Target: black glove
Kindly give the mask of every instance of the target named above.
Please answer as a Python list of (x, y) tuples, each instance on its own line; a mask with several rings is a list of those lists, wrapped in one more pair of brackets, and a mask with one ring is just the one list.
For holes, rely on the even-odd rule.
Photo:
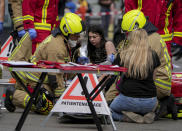
[(39, 92), (39, 94), (34, 104), (35, 106), (35, 112), (46, 115), (48, 115), (51, 110), (52, 110), (53, 106), (53, 102), (50, 100), (49, 100), (47, 96), (49, 95), (47, 90), (43, 88), (41, 88)]
[(58, 87), (56, 75), (48, 75), (48, 79), (50, 88), (52, 89), (56, 89)]
[(180, 59), (182, 56), (182, 46), (175, 43), (172, 43), (171, 50), (173, 58), (174, 56), (175, 58), (176, 61)]

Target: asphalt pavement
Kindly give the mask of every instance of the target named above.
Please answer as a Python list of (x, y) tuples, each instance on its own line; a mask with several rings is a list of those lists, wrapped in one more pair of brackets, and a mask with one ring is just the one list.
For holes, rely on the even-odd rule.
[[(44, 126), (41, 126), (42, 122), (45, 120), (46, 116), (42, 115), (40, 115), (30, 112), (22, 128), (22, 131), (97, 131), (96, 125), (93, 122), (85, 120), (72, 120), (68, 122), (60, 122), (60, 120), (58, 120), (58, 116), (56, 114), (50, 117), (47, 122)], [(139, 124), (133, 123), (119, 122), (115, 122), (117, 129), (117, 131), (181, 131), (182, 127), (182, 120), (162, 119), (158, 121), (156, 121), (152, 124)], [(17, 125), (19, 119), (22, 114), (23, 109), (18, 109), (13, 113), (11, 113), (5, 110), (3, 110), (0, 118), (0, 131), (14, 131), (14, 130)], [(112, 131), (113, 129), (111, 123), (110, 125), (106, 125), (102, 124), (103, 131)]]

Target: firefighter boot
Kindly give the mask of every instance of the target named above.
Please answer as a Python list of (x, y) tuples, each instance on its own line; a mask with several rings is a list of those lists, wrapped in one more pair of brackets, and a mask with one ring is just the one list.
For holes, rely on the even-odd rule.
[(45, 92), (44, 91), (46, 90), (41, 90), (35, 104), (35, 112), (37, 112), (37, 113), (46, 115), (49, 114), (49, 113), (52, 109), (53, 108), (53, 104), (51, 100), (47, 99), (49, 98), (47, 97)]
[(175, 103), (175, 99), (173, 95), (172, 94), (168, 97), (168, 101), (167, 108), (168, 114), (171, 113), (172, 115), (172, 119), (177, 120), (177, 107)]
[(6, 92), (6, 97), (4, 102), (5, 104), (6, 109), (10, 112), (14, 112), (16, 108), (13, 104), (12, 102), (14, 91), (13, 91), (9, 89), (7, 89)]
[(167, 98), (166, 97), (164, 98), (160, 100), (159, 99), (159, 104), (156, 110), (155, 111), (155, 120), (159, 120), (159, 119), (167, 114)]
[(177, 118), (177, 106), (175, 104), (175, 100), (173, 95), (172, 94), (169, 96), (164, 98), (159, 101), (159, 107), (157, 108), (155, 113), (156, 113), (155, 121), (156, 120), (157, 120), (162, 117), (165, 117), (167, 114), (171, 113), (172, 115), (172, 117), (175, 121)]

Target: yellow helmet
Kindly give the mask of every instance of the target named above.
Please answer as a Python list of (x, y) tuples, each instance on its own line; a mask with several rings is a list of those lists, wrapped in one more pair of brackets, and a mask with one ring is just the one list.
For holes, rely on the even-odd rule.
[(132, 10), (128, 12), (125, 14), (124, 14), (122, 22), (121, 27), (123, 31), (131, 31), (136, 28), (143, 28), (146, 23), (146, 19), (143, 13), (144, 12), (139, 11), (141, 10), (134, 9), (136, 10)]
[(73, 13), (66, 13), (61, 20), (60, 25), (60, 29), (63, 34), (63, 35), (68, 36), (68, 34), (75, 34), (80, 33), (83, 29), (84, 26), (83, 25), (82, 19), (77, 15)]

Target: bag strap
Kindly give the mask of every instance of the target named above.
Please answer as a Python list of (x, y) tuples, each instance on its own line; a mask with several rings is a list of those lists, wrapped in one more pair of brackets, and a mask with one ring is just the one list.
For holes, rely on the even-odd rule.
[(167, 8), (169, 8), (170, 4), (175, 1), (173, 0), (169, 0), (167, 4)]

